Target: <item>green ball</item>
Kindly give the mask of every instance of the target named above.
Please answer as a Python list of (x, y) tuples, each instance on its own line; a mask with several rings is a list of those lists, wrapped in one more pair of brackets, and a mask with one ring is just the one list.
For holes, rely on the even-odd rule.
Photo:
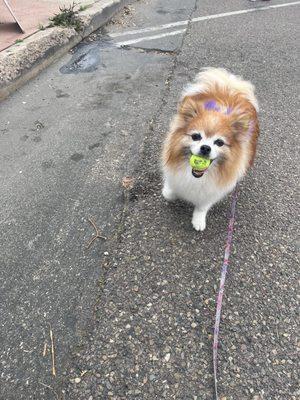
[(190, 160), (190, 164), (192, 168), (199, 171), (207, 169), (210, 165), (211, 164), (211, 160), (208, 159), (201, 156), (193, 155), (191, 155)]

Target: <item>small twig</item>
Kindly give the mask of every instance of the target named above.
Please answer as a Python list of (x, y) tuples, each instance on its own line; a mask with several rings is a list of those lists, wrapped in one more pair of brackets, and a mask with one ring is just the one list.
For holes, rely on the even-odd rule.
[(280, 340), (278, 326), (276, 323), (275, 328), (276, 326), (276, 331), (277, 339)]
[(41, 385), (49, 389), (54, 393), (57, 400), (59, 400), (59, 396), (58, 395), (52, 387), (41, 382), (39, 382)]
[(55, 355), (54, 342), (53, 333), (51, 327), (51, 325), (49, 325), (50, 329), (50, 333), (51, 347), (52, 364), (52, 375), (55, 376), (56, 376), (55, 359)]
[(47, 351), (48, 345), (46, 341), (44, 344), (43, 355), (43, 357), (45, 357), (47, 353)]
[(93, 227), (95, 231), (95, 234), (91, 239), (87, 245), (86, 248), (89, 249), (90, 247), (97, 238), (106, 240), (107, 238), (104, 236), (102, 236), (94, 221), (92, 219), (88, 218), (88, 220), (91, 224)]

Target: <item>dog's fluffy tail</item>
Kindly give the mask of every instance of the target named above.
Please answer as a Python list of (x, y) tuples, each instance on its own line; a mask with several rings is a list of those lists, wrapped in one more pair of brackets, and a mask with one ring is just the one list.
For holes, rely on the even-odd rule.
[(243, 78), (232, 74), (226, 70), (221, 68), (205, 68), (199, 73), (198, 73), (193, 83), (187, 86), (187, 87), (183, 92), (183, 97), (207, 92), (212, 90), (217, 87), (222, 88), (229, 90), (232, 94), (239, 93), (243, 95), (254, 107), (258, 112), (258, 103), (254, 93), (255, 89), (253, 85), (248, 81), (243, 80)]

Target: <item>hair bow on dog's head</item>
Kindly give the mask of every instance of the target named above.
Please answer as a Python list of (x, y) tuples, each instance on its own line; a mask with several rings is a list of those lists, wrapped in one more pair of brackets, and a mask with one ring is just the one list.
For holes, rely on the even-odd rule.
[[(222, 111), (220, 106), (218, 105), (217, 104), (215, 100), (210, 100), (204, 103), (204, 109), (210, 111), (215, 111), (220, 112)], [(228, 107), (224, 112), (224, 114), (229, 115), (232, 111), (232, 107)]]

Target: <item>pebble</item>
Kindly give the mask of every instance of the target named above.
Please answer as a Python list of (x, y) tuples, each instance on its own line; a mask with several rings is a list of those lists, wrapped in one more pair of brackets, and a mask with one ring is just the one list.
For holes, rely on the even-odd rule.
[(112, 386), (109, 381), (106, 381), (106, 386), (108, 390), (111, 390), (112, 388)]
[(174, 377), (176, 381), (180, 381), (181, 379), (181, 375), (180, 374), (176, 372), (174, 375)]
[(75, 383), (80, 383), (81, 382), (81, 378), (80, 377), (76, 377), (74, 380)]
[(170, 355), (171, 357), (170, 353), (167, 353), (164, 358), (165, 358), (165, 360), (167, 363), (170, 359)]

